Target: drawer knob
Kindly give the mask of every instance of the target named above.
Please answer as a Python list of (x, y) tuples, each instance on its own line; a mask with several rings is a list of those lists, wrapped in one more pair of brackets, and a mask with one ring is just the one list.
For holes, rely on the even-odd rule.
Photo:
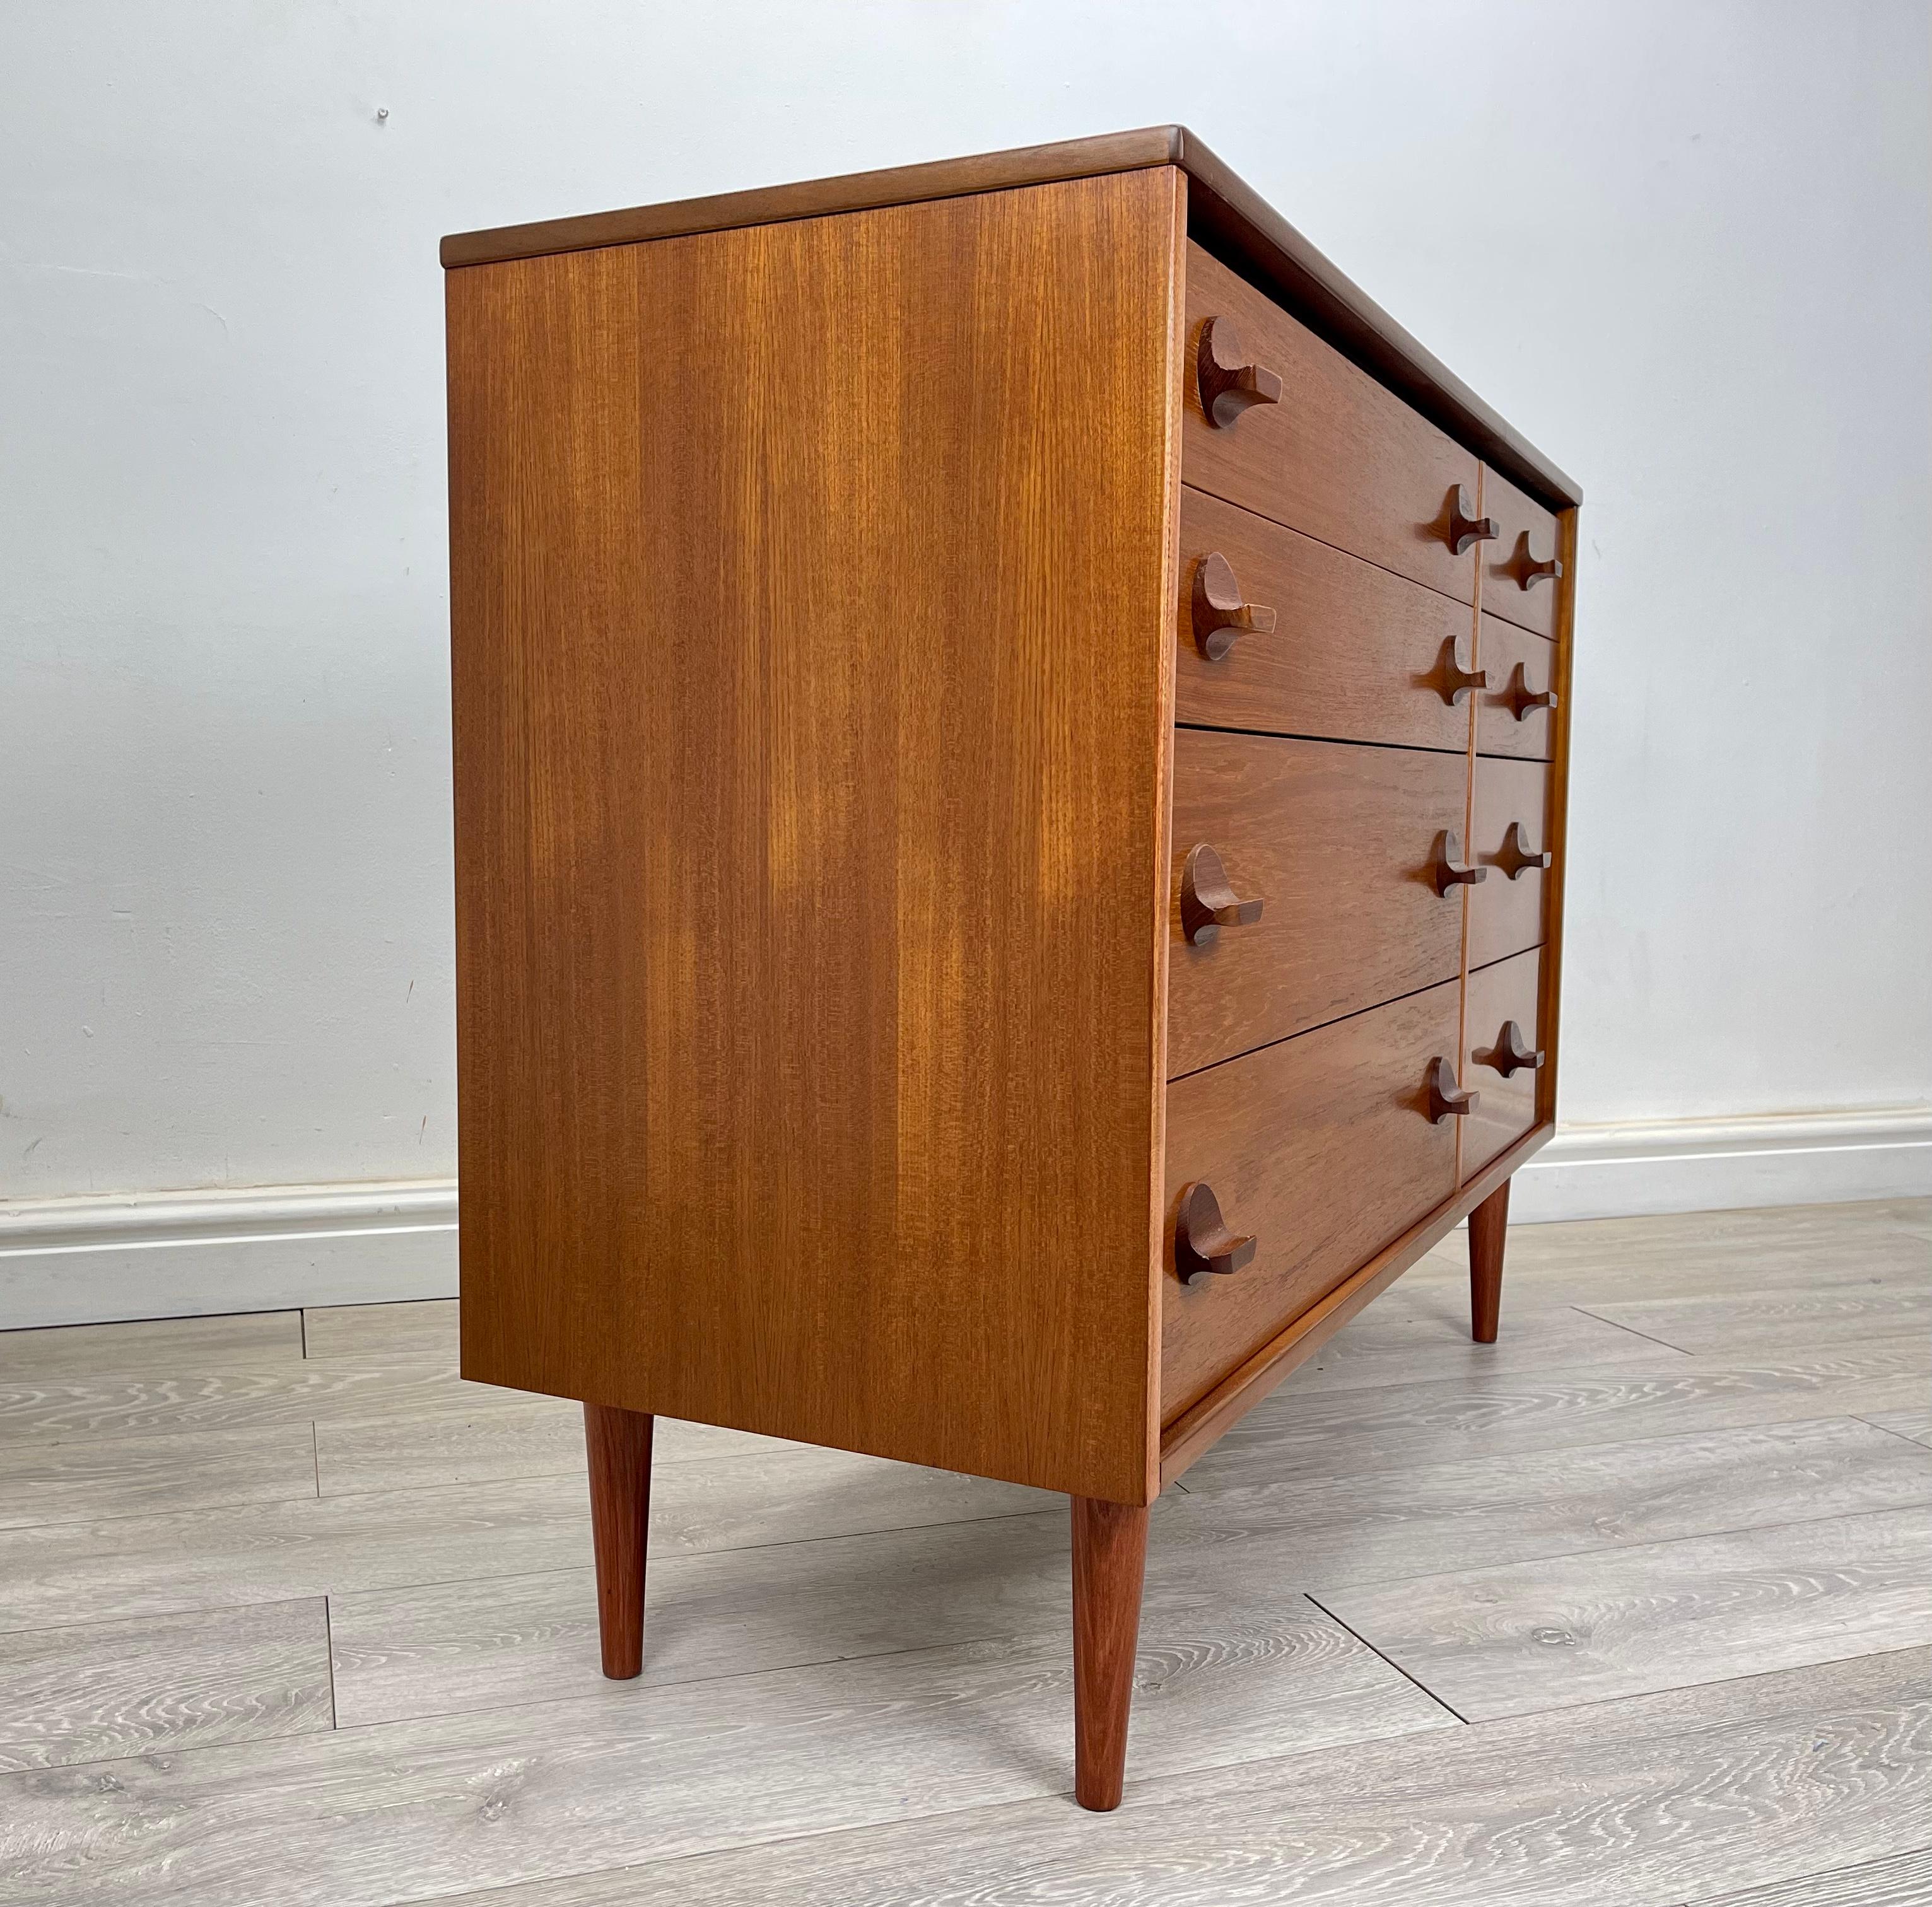
[(1523, 533), (1505, 572), (1513, 576), (1522, 590), (1527, 592), (1540, 582), (1559, 579), (1563, 573), (1561, 561), (1555, 556), (1539, 562), (1532, 554), (1528, 532)]
[(1490, 679), (1487, 670), (1468, 670), (1461, 665), (1459, 642), (1453, 637), (1445, 642), (1436, 678), (1445, 702), (1452, 706), (1460, 703), (1472, 689), (1489, 688)]
[(1434, 865), (1435, 883), (1438, 894), (1445, 897), (1457, 886), (1477, 884), (1486, 879), (1487, 868), (1463, 862), (1461, 859), (1462, 849), (1460, 835), (1450, 830), (1442, 835)]
[(1181, 1194), (1175, 1231), (1174, 1250), (1176, 1270), (1183, 1284), (1191, 1284), (1201, 1276), (1228, 1276), (1245, 1267), (1255, 1256), (1257, 1240), (1252, 1236), (1235, 1235), (1225, 1222), (1214, 1192), (1204, 1181), (1186, 1185)]
[(1196, 568), (1192, 595), (1192, 625), (1200, 652), (1210, 661), (1222, 661), (1242, 633), (1272, 633), (1276, 624), (1274, 609), (1246, 602), (1232, 565), (1222, 555), (1216, 551), (1206, 556)]
[(1460, 1088), (1454, 1066), (1447, 1059), (1438, 1057), (1431, 1063), (1428, 1082), (1430, 1122), (1439, 1124), (1444, 1118), (1466, 1117), (1476, 1110), (1480, 1103), (1478, 1093)]
[(1189, 941), (1197, 946), (1209, 945), (1216, 938), (1220, 927), (1252, 924), (1261, 917), (1264, 904), (1260, 899), (1240, 901), (1232, 891), (1220, 854), (1212, 846), (1202, 843), (1190, 850), (1186, 859), (1181, 880), (1180, 905), (1184, 930)]
[(1203, 325), (1198, 347), (1197, 369), (1202, 409), (1208, 423), (1219, 428), (1230, 426), (1250, 406), (1280, 403), (1282, 383), (1278, 374), (1246, 359), (1234, 326), (1226, 319), (1210, 318)]
[(1539, 1070), (1546, 1062), (1543, 1048), (1531, 1048), (1525, 1043), (1519, 1024), (1513, 1020), (1504, 1022), (1495, 1047), (1490, 1052), (1474, 1054), (1476, 1060), (1508, 1078), (1520, 1069)]
[(1540, 709), (1554, 711), (1558, 705), (1558, 697), (1552, 688), (1533, 692), (1528, 687), (1526, 670), (1523, 665), (1519, 664), (1511, 685), (1504, 698), (1513, 710), (1516, 720), (1522, 722), (1534, 711)]
[(1490, 517), (1472, 517), (1467, 492), (1462, 485), (1451, 487), (1448, 500), (1448, 524), (1447, 540), (1453, 553), (1460, 556), (1475, 543), (1493, 539), (1499, 534), (1495, 520)]
[(1532, 850), (1523, 823), (1512, 821), (1496, 858), (1496, 865), (1502, 868), (1508, 877), (1514, 882), (1528, 870), (1546, 871), (1553, 863), (1550, 851)]

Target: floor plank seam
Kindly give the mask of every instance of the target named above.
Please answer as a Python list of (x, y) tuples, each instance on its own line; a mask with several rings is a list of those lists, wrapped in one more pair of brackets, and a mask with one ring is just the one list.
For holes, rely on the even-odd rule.
[(331, 1711), (330, 1730), (340, 1732), (340, 1723), (334, 1669), (332, 1599), (327, 1594), (322, 1597), (325, 1622), (325, 1660), (328, 1682)]
[[(334, 1731), (348, 1735), (371, 1730), (500, 1714), (512, 1716), (591, 1702), (616, 1707), (628, 1698), (644, 1699), (653, 1691), (692, 1688), (706, 1684), (779, 1676), (853, 1663), (881, 1663), (897, 1657), (1007, 1643), (1016, 1648), (1028, 1645), (1028, 1639), (1006, 1631), (985, 1635), (962, 1636), (938, 1645), (915, 1643), (877, 1650), (846, 1651), (827, 1656), (739, 1670), (728, 1670), (657, 1680), (644, 1675), (590, 1691), (460, 1708), (400, 1713), (368, 1720), (334, 1721)], [(595, 1657), (594, 1605), (586, 1646), (586, 1658)]]
[(1378, 1648), (1310, 1592), (1304, 1591), (1304, 1599), (1421, 1693), (1431, 1702), (1449, 1714), (1465, 1729), (1472, 1726), (1468, 1720), (1410, 1672)]
[(1922, 1440), (1868, 1417), (1855, 1416), (1852, 1420), (1864, 1423), (1889, 1435), (1921, 1450), (1932, 1450), (1932, 1446), (1928, 1446)]
[(1681, 1356), (1692, 1357), (1696, 1354), (1650, 1334), (1640, 1331), (1618, 1319), (1608, 1318), (1590, 1310), (1586, 1304), (1573, 1302), (1569, 1308), (1582, 1315), (1591, 1318), (1598, 1322), (1608, 1325)]
[[(1783, 1897), (1787, 1907), (1804, 1907), (1804, 1903), (1790, 1890), (1813, 1888), (1820, 1882), (1842, 1883), (1904, 1861), (1932, 1856), (1932, 1844), (1922, 1844), (1862, 1861), (1755, 1883), (1738, 1892), (1727, 1891), (1721, 1896), (1689, 1897), (1673, 1904), (1673, 1907), (1728, 1907), (1728, 1904)], [(1862, 1893), (1858, 1897), (1838, 1894), (1844, 1907), (1856, 1907), (1867, 1897)], [(1910, 1907), (1904, 1897), (1889, 1894), (1885, 1898), (1894, 1907)], [(1879, 1896), (1871, 1896), (1870, 1907), (1885, 1907)]]
[(123, 1621), (139, 1620), (165, 1621), (202, 1615), (291, 1606), (325, 1600), (321, 1591), (310, 1591), (292, 1595), (270, 1594), (242, 1601), (194, 1605), (177, 1609), (138, 1612), (134, 1616), (93, 1617), (81, 1622), (37, 1624), (28, 1627), (0, 1630), (0, 1643), (45, 1634), (82, 1632), (113, 1625)]

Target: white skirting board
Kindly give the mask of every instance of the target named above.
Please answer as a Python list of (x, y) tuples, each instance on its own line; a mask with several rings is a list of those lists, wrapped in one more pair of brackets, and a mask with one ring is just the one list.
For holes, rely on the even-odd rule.
[(1932, 1106), (1864, 1111), (1563, 1127), (1516, 1177), (1511, 1187), (1510, 1220), (1533, 1222), (1932, 1195)]
[(323, 1185), (0, 1204), (0, 1329), (447, 1297), (457, 1294), (457, 1216), (454, 1180)]
[[(454, 1296), (457, 1289), (456, 1198), (453, 1180), (358, 1183), (0, 1203), (0, 1329)], [(1517, 1176), (1511, 1195), (1512, 1222), (1536, 1222), (1932, 1195), (1932, 1107), (1883, 1111), (1564, 1128)]]

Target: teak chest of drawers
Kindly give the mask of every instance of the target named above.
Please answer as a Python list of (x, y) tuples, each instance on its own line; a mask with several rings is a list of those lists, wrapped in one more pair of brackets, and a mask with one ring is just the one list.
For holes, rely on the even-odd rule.
[(447, 240), (464, 1375), (586, 1402), (606, 1673), (638, 1672), (651, 1420), (663, 1414), (1046, 1487), (1072, 1496), (1077, 1795), (1093, 1808), (1119, 1800), (1149, 1501), (1244, 1411), (1467, 1213), (1477, 1337), (1494, 1338), (1509, 1177), (1552, 1130), (1576, 490), (1180, 128), (1166, 129)]

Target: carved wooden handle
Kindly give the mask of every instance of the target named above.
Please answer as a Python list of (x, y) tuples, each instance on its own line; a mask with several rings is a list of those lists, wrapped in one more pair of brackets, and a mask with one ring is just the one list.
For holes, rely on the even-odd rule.
[(1439, 1124), (1444, 1118), (1465, 1117), (1477, 1109), (1480, 1103), (1480, 1094), (1460, 1088), (1456, 1081), (1455, 1069), (1450, 1061), (1439, 1056), (1431, 1063), (1428, 1081), (1430, 1122)]
[(1543, 1048), (1532, 1049), (1525, 1044), (1519, 1024), (1513, 1020), (1504, 1022), (1495, 1047), (1490, 1052), (1474, 1054), (1475, 1060), (1508, 1078), (1520, 1069), (1539, 1070), (1546, 1061)]
[(1197, 645), (1208, 661), (1223, 660), (1241, 633), (1272, 633), (1276, 621), (1274, 609), (1245, 602), (1232, 566), (1216, 551), (1207, 555), (1196, 568), (1192, 595), (1192, 625)]
[(1454, 831), (1445, 832), (1438, 847), (1433, 871), (1438, 894), (1445, 896), (1456, 886), (1478, 884), (1486, 878), (1487, 868), (1462, 862), (1460, 836)]
[(1204, 1181), (1188, 1184), (1181, 1193), (1175, 1231), (1174, 1250), (1176, 1270), (1183, 1284), (1190, 1284), (1203, 1275), (1228, 1276), (1246, 1265), (1256, 1255), (1256, 1240), (1252, 1236), (1235, 1235), (1225, 1222), (1214, 1192)]
[(1209, 424), (1220, 428), (1231, 424), (1251, 405), (1278, 403), (1282, 396), (1282, 382), (1277, 373), (1246, 360), (1234, 328), (1226, 319), (1210, 318), (1203, 325), (1198, 346), (1197, 371), (1202, 411)]
[(1526, 830), (1522, 822), (1511, 822), (1495, 861), (1504, 871), (1508, 878), (1515, 881), (1526, 870), (1547, 870), (1552, 864), (1552, 856), (1550, 850), (1533, 850), (1529, 846)]
[(1474, 543), (1493, 539), (1499, 534), (1495, 520), (1490, 517), (1474, 517), (1468, 514), (1470, 506), (1467, 490), (1458, 484), (1450, 490), (1448, 506), (1449, 518), (1447, 540), (1453, 553), (1459, 556)]
[(1184, 930), (1189, 941), (1197, 946), (1210, 944), (1221, 927), (1250, 924), (1261, 918), (1264, 903), (1259, 899), (1241, 901), (1233, 892), (1220, 855), (1211, 845), (1202, 843), (1190, 850), (1184, 865), (1180, 901)]
[(1460, 704), (1473, 688), (1488, 688), (1490, 679), (1488, 671), (1464, 670), (1460, 660), (1460, 645), (1454, 637), (1445, 641), (1436, 679), (1445, 701), (1451, 706)]
[(1539, 562), (1531, 552), (1528, 533), (1526, 531), (1522, 536), (1508, 571), (1514, 577), (1520, 589), (1526, 592), (1540, 582), (1559, 579), (1563, 574), (1562, 562), (1555, 556)]
[(1520, 664), (1505, 698), (1519, 722), (1526, 719), (1529, 713), (1538, 709), (1556, 709), (1558, 704), (1558, 697), (1552, 688), (1532, 692), (1528, 687), (1526, 668)]

